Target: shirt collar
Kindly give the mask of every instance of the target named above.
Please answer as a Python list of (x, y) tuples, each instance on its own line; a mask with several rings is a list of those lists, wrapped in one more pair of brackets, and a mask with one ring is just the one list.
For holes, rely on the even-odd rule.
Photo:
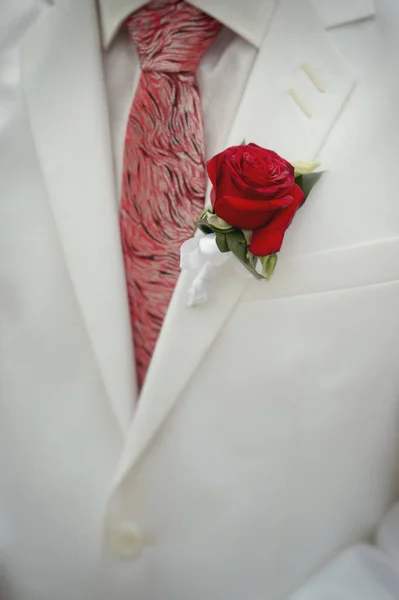
[[(259, 48), (263, 40), (266, 29), (275, 6), (277, 0), (190, 0), (190, 3), (196, 6), (216, 19), (255, 46)], [(148, 0), (99, 0), (100, 17), (103, 45), (105, 49), (109, 46), (124, 20), (133, 12), (142, 6), (148, 3)]]

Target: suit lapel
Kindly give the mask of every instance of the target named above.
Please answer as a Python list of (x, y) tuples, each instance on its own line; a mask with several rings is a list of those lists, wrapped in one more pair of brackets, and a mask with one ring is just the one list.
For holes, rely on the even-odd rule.
[(134, 374), (129, 321), (118, 228), (118, 205), (115, 193), (108, 127), (107, 107), (103, 82), (101, 56), (94, 2), (73, 3), (68, 0), (59, 0), (54, 6), (48, 9), (40, 23), (31, 31), (22, 48), (22, 59), (24, 86), (31, 125), (55, 222), (68, 270), (102, 376), (120, 426), (126, 431), (131, 418), (135, 392)]
[(192, 273), (183, 271), (176, 288), (145, 382), (138, 407), (129, 432), (124, 453), (118, 468), (117, 479), (121, 477), (130, 464), (139, 457), (173, 407), (178, 397), (184, 389), (236, 304), (248, 281), (245, 276), (239, 275), (229, 263), (220, 269), (217, 275), (218, 279), (212, 289), (207, 303), (196, 307), (187, 307), (188, 289), (193, 277)]
[[(316, 156), (353, 87), (353, 78), (342, 58), (332, 46), (309, 0), (281, 0), (260, 50), (232, 129), (227, 145), (239, 144), (244, 139), (276, 150), (292, 160), (310, 159)], [(239, 275), (229, 263), (220, 269), (207, 304), (193, 308), (186, 307), (187, 291), (192, 278), (191, 274), (183, 273), (180, 278), (148, 373), (137, 411), (129, 432), (125, 449), (118, 467), (115, 481), (116, 485), (131, 466), (140, 456), (170, 412), (242, 295), (248, 283), (248, 279)], [(308, 75), (302, 68), (308, 66)]]
[(258, 55), (235, 122), (235, 139), (255, 142), (264, 147), (273, 149), (291, 161), (310, 160), (315, 158), (326, 140), (333, 125), (343, 108), (354, 86), (355, 78), (346, 61), (333, 45), (310, 0), (280, 0)]

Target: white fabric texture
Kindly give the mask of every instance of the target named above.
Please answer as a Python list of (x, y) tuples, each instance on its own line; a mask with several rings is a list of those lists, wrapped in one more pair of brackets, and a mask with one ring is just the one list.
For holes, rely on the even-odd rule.
[(10, 49), (18, 45), (29, 30), (36, 22), (44, 10), (47, 4), (46, 0), (20, 0), (16, 2), (13, 0), (2, 0), (0, 11), (0, 53)]
[[(94, 3), (57, 0), (27, 32), (1, 76), (1, 89), (10, 101), (0, 137), (0, 382), (0, 508), (5, 526), (2, 557), (11, 593), (21, 600), (156, 600), (239, 600), (283, 600), (344, 547), (369, 536), (398, 492), (398, 386), (399, 224), (395, 191), (398, 129), (397, 35), (398, 5), (388, 0), (376, 1), (377, 18), (325, 32), (309, 0), (279, 0), (263, 25), (265, 36), (258, 49), (225, 29), (226, 42), (202, 82), (206, 101), (208, 83), (219, 94), (212, 80), (231, 48), (254, 57), (250, 73), (236, 69), (243, 86), (233, 123), (226, 117), (227, 144), (251, 140), (284, 153), (289, 158), (306, 160), (318, 155), (328, 170), (289, 229), (272, 286), (243, 283), (229, 263), (223, 266), (206, 305), (185, 308), (190, 276), (181, 276), (135, 415), (133, 362), (118, 224), (118, 207), (98, 20)], [(122, 67), (114, 76), (131, 98), (134, 85), (121, 82)], [(209, 147), (225, 143), (209, 130)], [(331, 35), (350, 65), (331, 44)], [(355, 71), (359, 82), (351, 96)], [(208, 96), (210, 115), (214, 93)]]
[[(375, 202), (377, 187), (385, 186), (385, 178), (371, 181), (367, 174), (375, 168), (386, 174), (394, 168), (396, 126), (389, 125), (396, 111), (397, 85), (391, 74), (395, 55), (388, 45), (389, 9), (380, 5), (382, 14), (375, 20), (333, 31), (335, 40), (359, 75), (359, 84), (319, 155), (328, 172), (297, 218), (301, 224), (288, 232), (272, 286), (263, 287), (251, 282), (242, 297), (249, 302), (238, 303), (219, 335), (208, 345), (203, 360), (145, 457), (145, 469), (136, 460), (129, 472), (129, 458), (124, 465), (123, 493), (116, 493), (111, 506), (110, 531), (120, 522), (138, 522), (144, 530), (158, 531), (158, 546), (144, 551), (128, 570), (115, 559), (108, 576), (115, 584), (122, 575), (140, 592), (141, 570), (148, 569), (157, 556), (168, 563), (163, 579), (153, 583), (153, 596), (165, 593), (194, 598), (214, 597), (221, 584), (226, 597), (282, 598), (350, 540), (366, 538), (396, 493), (397, 425), (396, 365), (388, 359), (387, 335), (393, 325), (375, 321), (377, 306), (395, 321), (396, 285), (367, 285), (379, 281), (380, 264), (397, 267), (396, 251), (382, 253), (380, 263), (371, 264), (367, 256), (351, 258), (351, 250), (372, 240), (396, 237), (399, 225), (395, 206), (386, 199), (383, 212)], [(283, 25), (289, 38), (289, 22), (278, 21), (269, 29), (270, 45), (260, 52), (229, 143), (244, 138), (288, 152), (296, 150), (292, 159), (313, 158), (297, 154), (301, 145), (317, 149), (317, 136), (312, 138), (311, 122), (280, 96), (284, 117), (306, 132), (295, 141), (283, 129), (266, 119), (259, 128), (259, 114), (270, 114), (268, 103), (275, 87), (267, 88), (265, 82), (281, 83), (282, 61), (292, 59), (282, 38)], [(153, 366), (159, 380), (139, 407), (128, 438), (126, 456), (140, 456), (140, 436), (159, 416), (162, 391), (164, 400), (173, 375), (164, 358), (169, 352), (178, 364), (188, 364), (193, 353), (189, 321), (179, 300), (188, 287), (182, 282), (165, 327), (164, 336)], [(224, 288), (221, 311), (227, 312), (232, 291), (230, 274), (226, 270), (205, 309), (195, 340), (204, 339)], [(315, 111), (320, 97), (298, 76), (298, 84)], [(165, 490), (178, 505), (158, 504), (145, 490), (154, 490), (157, 497)], [(273, 56), (272, 74), (280, 73), (280, 79), (268, 78), (265, 67), (266, 56)], [(192, 586), (192, 564), (201, 565), (201, 581)], [(215, 568), (215, 560), (226, 548), (229, 560)], [(179, 572), (176, 588), (166, 575), (171, 572)], [(290, 285), (294, 271), (288, 264), (293, 258), (298, 276)], [(358, 201), (369, 218), (359, 217)], [(310, 283), (323, 280), (314, 294)], [(231, 369), (237, 362), (237, 340), (241, 368)], [(277, 341), (264, 347), (259, 338)], [(320, 261), (316, 271), (313, 259), (318, 251)], [(287, 54), (276, 64), (276, 57), (285, 49)], [(299, 27), (298, 20), (292, 19), (292, 31)], [(134, 505), (128, 502), (134, 497), (143, 499)], [(384, 403), (375, 404), (375, 398), (384, 396)], [(392, 273), (382, 283), (397, 279)], [(371, 347), (378, 337), (383, 345)], [(335, 293), (325, 293), (330, 284)], [(325, 78), (331, 71), (321, 70)], [(219, 516), (210, 522), (211, 513)], [(285, 288), (291, 285), (289, 298)]]
[[(216, 18), (234, 31), (240, 36), (256, 47), (262, 43), (269, 19), (276, 6), (276, 0), (231, 0), (227, 3), (210, 0), (192, 0), (194, 5)], [(327, 28), (367, 18), (375, 14), (374, 0), (336, 0), (332, 3), (327, 0), (312, 0), (315, 7), (325, 27)], [(100, 20), (103, 45), (106, 49), (113, 39), (124, 20), (132, 12), (145, 4), (147, 0), (99, 0)]]
[[(8, 113), (7, 126), (2, 128), (0, 139), (0, 186), (2, 199), (0, 232), (1, 260), (1, 333), (0, 340), (1, 388), (0, 451), (1, 526), (0, 557), (11, 598), (59, 598), (70, 585), (63, 564), (83, 584), (80, 592), (84, 595), (93, 565), (93, 553), (97, 543), (107, 485), (121, 442), (90, 348), (87, 344), (81, 314), (71, 287), (51, 213), (20, 87), (18, 52), (12, 64), (8, 54), (7, 86), (7, 96), (14, 109)], [(85, 449), (72, 460), (67, 459), (65, 452), (70, 443)], [(80, 527), (84, 532), (85, 541), (77, 551)], [(53, 543), (57, 538), (58, 551), (54, 552)], [(62, 337), (61, 360), (59, 343)], [(38, 429), (33, 423), (43, 423)], [(13, 371), (18, 377), (9, 377)]]
[(348, 2), (345, 0), (334, 0), (332, 3), (331, 0), (313, 0), (317, 10), (324, 23), (327, 28), (335, 27), (344, 24), (371, 17), (375, 15), (375, 9), (374, 0), (356, 0), (352, 2)]
[(388, 555), (397, 569), (399, 569), (399, 504), (396, 503), (385, 516), (380, 523), (376, 532), (375, 539), (376, 544)]
[(290, 596), (290, 600), (396, 600), (399, 596), (399, 573), (390, 562), (387, 556), (380, 551), (370, 546), (358, 546), (347, 551), (337, 558), (307, 583), (304, 588)]

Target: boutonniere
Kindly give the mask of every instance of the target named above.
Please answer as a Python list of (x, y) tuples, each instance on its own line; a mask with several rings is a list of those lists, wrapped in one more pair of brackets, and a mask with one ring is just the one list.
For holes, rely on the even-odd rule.
[(212, 184), (211, 207), (200, 216), (197, 227), (202, 234), (185, 241), (181, 248), (181, 268), (186, 269), (200, 269), (189, 291), (189, 305), (201, 304), (207, 300), (207, 285), (218, 267), (230, 259), (243, 266), (247, 272), (258, 279), (270, 280), (277, 263), (277, 257), (283, 242), (284, 234), (321, 173), (313, 173), (320, 164), (315, 162), (302, 162), (291, 164), (275, 152), (251, 143), (247, 145), (233, 146), (218, 154), (207, 162), (207, 171)]

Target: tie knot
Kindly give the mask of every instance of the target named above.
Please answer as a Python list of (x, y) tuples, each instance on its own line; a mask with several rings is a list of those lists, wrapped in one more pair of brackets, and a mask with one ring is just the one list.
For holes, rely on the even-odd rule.
[(127, 21), (127, 25), (130, 36), (137, 48), (142, 69), (147, 71), (168, 72), (176, 73), (183, 72), (195, 73), (202, 57), (215, 38), (220, 29), (221, 24), (195, 7), (181, 0), (152, 0), (149, 4), (132, 14)]

